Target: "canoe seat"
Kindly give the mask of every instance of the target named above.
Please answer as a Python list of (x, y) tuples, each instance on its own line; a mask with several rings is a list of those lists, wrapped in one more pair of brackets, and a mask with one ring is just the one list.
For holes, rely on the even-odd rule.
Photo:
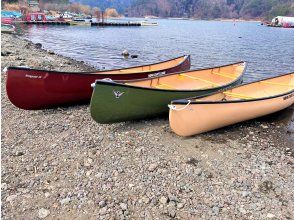
[(256, 98), (252, 96), (248, 96), (243, 94), (228, 92), (223, 92), (223, 94), (224, 94), (231, 97), (243, 99), (249, 100), (247, 99), (254, 99)]
[(179, 77), (186, 77), (191, 79), (205, 82), (211, 84), (211, 85), (220, 86), (220, 84), (215, 83), (208, 80), (203, 79), (201, 78), (195, 77), (185, 74), (179, 74)]
[(260, 83), (267, 84), (278, 85), (283, 86), (294, 87), (294, 85), (282, 83), (269, 82), (265, 81), (261, 81)]

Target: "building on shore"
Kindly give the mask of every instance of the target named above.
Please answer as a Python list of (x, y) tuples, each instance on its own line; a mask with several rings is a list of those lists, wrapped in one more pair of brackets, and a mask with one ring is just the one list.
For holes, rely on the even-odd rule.
[(273, 18), (271, 23), (273, 26), (282, 27), (294, 27), (294, 17), (276, 16), (278, 17)]

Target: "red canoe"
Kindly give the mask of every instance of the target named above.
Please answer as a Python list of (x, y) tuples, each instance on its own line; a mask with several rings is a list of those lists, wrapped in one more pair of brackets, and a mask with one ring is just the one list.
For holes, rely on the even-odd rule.
[(28, 110), (34, 110), (74, 104), (86, 103), (90, 101), (92, 92), (91, 83), (95, 82), (95, 80), (109, 78), (113, 80), (124, 80), (145, 78), (176, 72), (184, 71), (190, 69), (190, 56), (183, 56), (174, 59), (154, 64), (129, 68), (104, 71), (75, 73), (40, 70), (21, 67), (9, 67), (7, 70), (7, 77), (6, 88), (8, 97), (14, 105), (20, 108)]

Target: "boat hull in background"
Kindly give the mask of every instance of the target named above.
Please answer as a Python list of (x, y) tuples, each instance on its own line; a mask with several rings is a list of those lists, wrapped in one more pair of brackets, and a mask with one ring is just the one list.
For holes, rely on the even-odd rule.
[[(147, 78), (151, 75), (158, 74), (166, 74), (190, 69), (190, 56), (183, 56), (180, 63), (176, 65), (154, 71), (150, 71), (136, 72), (133, 69), (138, 67), (116, 70), (104, 71), (89, 73), (77, 73), (63, 72), (40, 70), (17, 67), (9, 67), (7, 71), (6, 91), (9, 99), (18, 108), (29, 110), (35, 110), (76, 104), (89, 103), (92, 92), (91, 84), (97, 80), (102, 79), (109, 78), (113, 80), (125, 80)], [(174, 60), (162, 62), (157, 64), (165, 64)], [(146, 67), (148, 66), (142, 66), (142, 69)]]

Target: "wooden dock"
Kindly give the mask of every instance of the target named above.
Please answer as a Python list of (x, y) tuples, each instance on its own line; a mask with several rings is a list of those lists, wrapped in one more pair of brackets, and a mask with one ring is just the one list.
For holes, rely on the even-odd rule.
[(141, 26), (141, 23), (129, 22), (94, 22), (90, 24), (93, 26), (115, 26), (119, 27), (126, 26)]
[[(93, 22), (92, 21), (91, 26), (99, 26), (103, 27), (107, 26), (120, 27), (135, 27), (142, 26), (141, 23), (135, 22)], [(31, 24), (40, 25), (70, 25), (70, 22), (66, 21), (19, 21), (14, 23), (19, 24), (25, 24), (29, 25)]]
[(31, 25), (29, 24), (44, 25), (70, 25), (70, 22), (62, 21), (18, 21), (13, 23), (20, 24), (24, 24)]

